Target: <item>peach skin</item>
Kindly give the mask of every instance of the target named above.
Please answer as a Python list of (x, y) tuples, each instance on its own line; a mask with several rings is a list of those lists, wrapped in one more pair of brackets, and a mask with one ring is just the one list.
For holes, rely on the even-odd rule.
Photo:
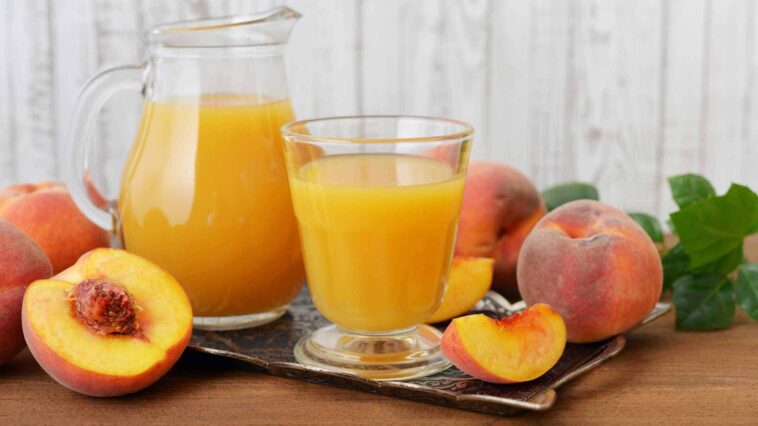
[(79, 393), (100, 397), (117, 396), (139, 391), (155, 382), (171, 368), (188, 344), (192, 329), (192, 313), (189, 301), (184, 291), (174, 278), (152, 263), (139, 257), (118, 249), (97, 249), (86, 254), (70, 268), (48, 280), (39, 280), (29, 286), (24, 297), (22, 312), (23, 333), (30, 351), (43, 369), (59, 383)]
[(17, 355), (25, 346), (21, 324), (21, 311), (23, 296), (28, 285), (35, 280), (49, 277), (52, 273), (52, 267), (45, 253), (35, 242), (19, 229), (10, 223), (0, 220), (0, 365), (4, 364)]
[(470, 315), (454, 319), (443, 334), (441, 349), (445, 356), (459, 369), (481, 380), (493, 383), (518, 383), (536, 379), (551, 369), (558, 361), (563, 353), (566, 342), (566, 327), (560, 315), (548, 305), (537, 304), (511, 316), (496, 320), (481, 314)]
[(92, 223), (80, 212), (63, 184), (52, 182), (45, 182), (38, 184), (28, 184), (12, 186), (0, 191), (0, 217), (19, 227), (40, 245), (50, 259), (55, 274), (71, 265), (83, 254), (91, 249), (109, 246), (109, 233)]
[(535, 227), (523, 245), (518, 263), (518, 278), (520, 292), (527, 304), (547, 303), (559, 312), (566, 322), (569, 341), (575, 343), (599, 341), (624, 332), (640, 321), (653, 309), (660, 297), (662, 289), (662, 266), (656, 247), (650, 238), (638, 224), (622, 211), (597, 201), (579, 200), (562, 205), (545, 216)]
[(495, 259), (493, 289), (509, 298), (518, 299), (518, 292), (516, 270), (517, 260), (523, 241), (534, 225), (545, 213), (545, 208), (537, 190), (528, 178), (516, 169), (505, 165), (489, 162), (476, 162), (469, 166), (462, 203), (455, 253), (460, 256), (489, 257)]

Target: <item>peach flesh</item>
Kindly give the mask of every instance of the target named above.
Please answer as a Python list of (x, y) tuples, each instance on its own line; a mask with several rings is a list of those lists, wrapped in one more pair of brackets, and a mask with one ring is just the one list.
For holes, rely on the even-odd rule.
[(190, 339), (192, 328), (192, 313), (188, 298), (181, 287), (170, 275), (150, 262), (121, 250), (111, 249), (97, 249), (83, 256), (76, 264), (49, 280), (38, 280), (27, 288), (22, 311), (22, 320), (24, 335), (30, 350), (42, 368), (57, 381), (72, 390), (92, 396), (116, 396), (136, 392), (152, 384), (165, 374), (178, 359)]
[(473, 307), (476, 303), (484, 297), (491, 285), (494, 259), (487, 258), (465, 257), (454, 257), (452, 264), (450, 276), (442, 304), (437, 310), (426, 322), (431, 323), (441, 322), (463, 314)]
[(516, 383), (536, 379), (551, 369), (560, 359), (566, 344), (566, 330), (564, 322), (556, 311), (544, 304), (538, 304), (511, 316), (496, 320), (480, 314), (461, 317), (453, 320), (444, 333), (441, 348), (446, 357), (461, 370), (479, 379), (494, 383)]

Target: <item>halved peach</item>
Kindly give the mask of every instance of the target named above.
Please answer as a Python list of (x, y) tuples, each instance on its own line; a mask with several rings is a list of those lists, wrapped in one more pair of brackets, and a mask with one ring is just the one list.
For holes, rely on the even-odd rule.
[(458, 368), (474, 377), (493, 383), (518, 383), (535, 379), (543, 375), (558, 362), (564, 350), (566, 342), (566, 326), (560, 315), (548, 305), (537, 304), (511, 316), (496, 320), (481, 314), (471, 315), (454, 319), (443, 334), (441, 349), (444, 355)]
[(452, 264), (450, 276), (442, 304), (426, 323), (434, 323), (444, 321), (458, 316), (465, 313), (481, 300), (490, 288), (492, 281), (494, 262), (492, 258), (472, 257), (454, 257)]
[(31, 352), (42, 368), (59, 383), (75, 391), (92, 396), (116, 396), (136, 392), (152, 384), (165, 374), (177, 360), (187, 345), (192, 332), (192, 311), (186, 293), (173, 277), (152, 263), (137, 256), (118, 249), (96, 249), (84, 255), (74, 265), (48, 280), (38, 280), (31, 284), (25, 293), (22, 310), (22, 321), (24, 336)]

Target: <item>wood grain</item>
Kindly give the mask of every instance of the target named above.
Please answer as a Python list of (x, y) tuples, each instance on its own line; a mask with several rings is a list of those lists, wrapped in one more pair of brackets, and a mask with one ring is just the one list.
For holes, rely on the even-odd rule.
[(576, 180), (576, 171), (573, 167), (575, 147), (570, 144), (568, 139), (569, 119), (570, 85), (573, 79), (571, 72), (571, 61), (573, 56), (574, 34), (573, 20), (576, 4), (569, 2), (553, 2), (548, 0), (532, 1), (530, 45), (531, 51), (529, 69), (529, 89), (528, 102), (530, 130), (528, 143), (532, 142), (534, 147), (530, 160), (530, 166), (527, 173), (540, 188), (567, 180)]
[[(524, 412), (513, 418), (503, 418), (270, 376), (239, 369), (220, 359), (187, 353), (168, 375), (151, 388), (132, 396), (113, 399), (96, 399), (75, 394), (52, 381), (26, 352), (8, 365), (0, 368), (0, 424), (41, 423), (91, 424), (118, 421), (132, 423), (211, 424), (430, 424), (704, 424), (753, 425), (758, 414), (755, 392), (758, 387), (758, 371), (755, 367), (755, 353), (758, 348), (758, 326), (740, 310), (731, 328), (725, 331), (702, 333), (673, 331), (673, 313), (626, 336), (629, 342), (621, 354), (559, 389), (557, 405), (546, 412)], [(758, 261), (758, 238), (752, 238), (746, 246), (747, 257)]]
[[(0, 54), (0, 87), (1, 93), (5, 96), (0, 96), (0, 183), (5, 184), (15, 181), (16, 177), (15, 165), (14, 140), (13, 127), (14, 113), (10, 96), (10, 92), (11, 82), (13, 78), (10, 55), (6, 54)], [(0, 37), (0, 52), (6, 53), (10, 51), (11, 39), (10, 28), (7, 24), (0, 31), (3, 34)], [(11, 18), (11, 9), (3, 6), (0, 10), (0, 23), (8, 23)]]
[[(108, 102), (99, 116), (93, 151), (91, 157), (92, 171), (95, 181), (106, 190), (105, 195), (115, 198), (125, 160), (137, 129), (141, 107), (140, 94), (123, 92), (116, 95)], [(142, 44), (130, 42), (141, 37), (144, 18), (136, 2), (113, 2), (106, 0), (95, 0), (95, 47), (97, 62), (101, 68), (108, 68), (124, 64), (132, 64), (141, 62), (144, 51)], [(176, 16), (165, 13), (166, 21), (176, 21)]]
[(657, 173), (659, 182), (657, 206), (657, 211), (664, 213), (675, 211), (676, 207), (665, 179), (669, 175), (681, 174), (700, 169), (700, 153), (701, 130), (704, 124), (703, 107), (702, 103), (704, 80), (703, 64), (705, 59), (704, 52), (707, 40), (705, 32), (706, 15), (706, 0), (671, 0), (665, 4), (663, 13), (665, 22), (662, 71), (662, 117), (661, 140), (657, 147)]
[[(732, 181), (758, 186), (758, 17), (758, 7), (753, 1), (671, 0), (576, 0), (570, 1), (454, 0), (317, 0), (75, 0), (65, 2), (4, 0), (0, 17), (0, 184), (60, 178), (61, 147), (75, 97), (86, 80), (100, 69), (143, 60), (142, 32), (161, 22), (254, 12), (285, 3), (303, 13), (286, 54), (290, 90), (298, 117), (364, 113), (407, 113), (451, 116), (471, 121), (477, 129), (472, 158), (508, 162), (524, 171), (540, 187), (581, 178), (599, 186), (603, 200), (625, 209), (647, 211), (662, 217), (673, 209), (665, 177), (688, 171), (708, 174), (721, 192)], [(116, 195), (123, 162), (132, 142), (140, 112), (139, 96), (123, 94), (111, 101), (100, 119), (91, 162), (98, 187), (112, 198)]]
[[(525, 172), (531, 172), (531, 161), (536, 150), (530, 139), (530, 122), (531, 112), (529, 108), (531, 73), (531, 28), (533, 8), (532, 3), (519, 0), (494, 1), (492, 7), (489, 64), (489, 101), (487, 121), (489, 140), (485, 142), (488, 149), (487, 158), (498, 159), (514, 166)], [(481, 143), (480, 139), (476, 136), (476, 144)]]
[[(433, 88), (438, 94), (439, 101), (445, 106), (445, 111), (441, 111), (442, 115), (456, 117), (471, 123), (476, 129), (475, 141), (485, 142), (473, 144), (472, 153), (473, 158), (487, 158), (488, 146), (491, 139), (487, 122), (487, 111), (489, 98), (492, 93), (489, 89), (490, 58), (489, 54), (490, 34), (492, 22), (491, 16), (492, 2), (488, 0), (468, 0), (462, 1), (448, 0), (441, 9), (444, 20), (437, 36), (442, 42), (438, 49), (439, 60), (438, 65), (444, 72), (444, 84)], [(422, 113), (427, 108), (420, 105), (416, 107)], [(427, 11), (435, 6), (431, 5), (423, 9)]]
[(754, 25), (753, 20), (755, 3), (750, 0), (727, 2), (709, 2), (709, 19), (707, 25), (709, 40), (706, 50), (707, 59), (704, 71), (707, 76), (704, 95), (705, 114), (707, 121), (702, 135), (700, 160), (702, 165), (703, 172), (710, 176), (717, 191), (723, 191), (729, 186), (732, 173), (729, 169), (741, 170), (743, 163), (741, 158), (747, 150), (747, 144), (757, 144), (758, 140), (747, 141), (746, 131), (750, 113), (748, 106), (749, 83), (751, 71), (750, 63)]
[[(360, 9), (361, 17), (360, 51), (361, 57), (361, 75), (360, 112), (366, 114), (392, 114), (404, 112), (403, 81), (402, 71), (407, 57), (397, 52), (405, 52), (402, 42), (408, 37), (405, 31), (409, 28), (405, 25), (406, 11), (409, 6), (409, 2), (392, 1), (393, 2), (365, 2)], [(370, 34), (383, 34), (383, 37), (371, 37)]]
[(11, 144), (16, 176), (24, 180), (41, 180), (57, 174), (57, 160), (55, 140), (55, 113), (53, 105), (52, 52), (49, 22), (50, 4), (49, 0), (26, 1), (22, 0), (12, 0), (3, 5), (7, 10), (7, 20), (4, 24), (8, 43), (6, 53), (9, 57), (8, 69), (13, 71), (7, 88), (10, 101), (10, 137), (1, 143)]
[(287, 3), (304, 15), (292, 37), (298, 36), (303, 40), (298, 44), (294, 43), (288, 47), (286, 61), (294, 109), (301, 118), (311, 118), (321, 116), (358, 114), (360, 106), (359, 37), (360, 31), (359, 2), (341, 2), (337, 0), (313, 1), (300, 0)]
[(623, 210), (655, 211), (657, 200), (649, 195), (658, 189), (656, 147), (660, 142), (660, 90), (662, 12), (659, 0), (610, 2), (600, 0), (592, 2), (581, 2), (576, 14), (574, 51), (571, 64), (570, 135), (573, 149), (573, 165), (580, 180), (596, 182), (602, 199)]

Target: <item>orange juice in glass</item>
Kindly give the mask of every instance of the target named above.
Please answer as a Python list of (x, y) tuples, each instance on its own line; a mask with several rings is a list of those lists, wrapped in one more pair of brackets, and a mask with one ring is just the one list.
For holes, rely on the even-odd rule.
[(296, 359), (303, 363), (361, 375), (376, 380), (396, 380), (422, 376), (440, 371), (449, 365), (439, 353), (440, 332), (423, 324), (440, 305), (449, 272), (460, 207), (472, 130), (467, 124), (450, 120), (416, 117), (395, 117), (369, 116), (314, 120), (293, 123), (284, 127), (292, 199), (300, 230), (309, 288), (316, 308), (333, 324), (300, 341), (295, 350)]

